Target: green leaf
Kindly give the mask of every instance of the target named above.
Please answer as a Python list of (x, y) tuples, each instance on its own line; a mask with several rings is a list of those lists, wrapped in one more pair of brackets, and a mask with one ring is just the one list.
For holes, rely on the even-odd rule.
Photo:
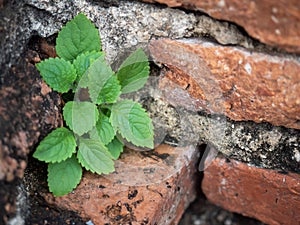
[(58, 56), (67, 60), (71, 61), (75, 59), (79, 54), (86, 52), (95, 50), (96, 51), (101, 51), (101, 43), (99, 33), (98, 31), (88, 18), (83, 14), (78, 14), (75, 18), (67, 23), (60, 31), (56, 40), (56, 51)]
[(120, 135), (128, 141), (132, 143), (137, 146), (145, 147), (153, 149), (154, 145), (154, 135), (152, 121), (148, 115), (139, 103), (134, 102), (130, 100), (124, 100), (114, 104), (112, 107), (110, 121), (115, 131), (120, 133)]
[(77, 157), (82, 166), (91, 171), (91, 172), (95, 172), (98, 174), (107, 174), (114, 171), (114, 163), (112, 159), (112, 157), (108, 151), (108, 149), (99, 141), (91, 139), (80, 139), (79, 150), (77, 154)]
[(88, 52), (80, 54), (74, 61), (73, 64), (76, 70), (77, 74), (76, 82), (78, 83), (82, 77), (83, 75), (92, 63), (97, 59), (101, 57), (103, 61), (104, 59), (104, 54), (105, 53), (101, 52), (91, 51), (93, 52)]
[(73, 157), (67, 159), (67, 160), (57, 163), (50, 163), (48, 166), (48, 182), (49, 190), (56, 196), (61, 196), (67, 194), (73, 190), (80, 182), (82, 175), (82, 169), (75, 156), (71, 156)]
[(148, 59), (146, 55), (143, 50), (139, 48), (128, 57), (122, 64), (119, 69), (117, 73), (118, 80), (119, 80), (122, 87), (121, 91), (123, 92), (121, 93), (127, 93), (136, 91), (144, 86), (148, 78), (150, 70)]
[(37, 69), (40, 71), (41, 75), (47, 84), (54, 90), (63, 93), (67, 92), (71, 88), (73, 83), (76, 78), (76, 70), (74, 66), (69, 62), (63, 59), (57, 58), (50, 58), (41, 62), (36, 65)]
[(66, 104), (63, 109), (63, 115), (67, 125), (69, 126), (71, 130), (73, 130), (76, 134), (81, 135), (88, 132), (89, 131), (96, 125), (96, 121), (98, 120), (98, 116), (99, 114), (96, 105), (90, 102), (77, 102), (71, 101), (67, 103)]
[(110, 66), (109, 67), (101, 56), (91, 65), (87, 71), (82, 77), (78, 85), (83, 88), (88, 88), (91, 100), (96, 104), (100, 104), (104, 102), (108, 103), (112, 103), (116, 101), (120, 94), (120, 85)]
[(66, 128), (62, 127), (53, 131), (44, 138), (40, 143), (33, 155), (33, 157), (39, 159), (40, 161), (44, 161), (48, 163), (51, 162), (51, 163), (60, 162), (72, 156), (72, 155), (76, 150), (76, 142), (74, 137), (71, 131)]
[(92, 138), (98, 140), (99, 140), (105, 145), (112, 141), (115, 135), (115, 132), (110, 122), (108, 117), (101, 113), (100, 113), (98, 121), (97, 121), (95, 130), (92, 130), (91, 135)]
[(117, 160), (118, 159), (120, 155), (123, 151), (124, 146), (122, 142), (119, 141), (117, 137), (115, 137), (107, 146), (107, 147), (113, 158), (113, 159)]
[(121, 87), (117, 78), (115, 75), (112, 75), (107, 81), (100, 92), (97, 99), (95, 103), (97, 104), (108, 103), (112, 103), (116, 102), (118, 98), (121, 93)]

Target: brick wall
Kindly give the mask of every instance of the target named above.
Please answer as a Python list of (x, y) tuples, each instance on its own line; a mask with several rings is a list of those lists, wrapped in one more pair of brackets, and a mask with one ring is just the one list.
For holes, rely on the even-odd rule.
[[(251, 161), (247, 164), (240, 161), (249, 162), (240, 155), (237, 160), (232, 159), (232, 155), (227, 154), (227, 160), (220, 156), (211, 161), (206, 161), (208, 167), (204, 172), (204, 178), (202, 184), (202, 189), (210, 201), (231, 211), (256, 218), (268, 224), (299, 224), (300, 186), (299, 166), (300, 162), (299, 152), (300, 104), (300, 66), (299, 62), (300, 44), (299, 24), (300, 20), (300, 5), (295, 1), (244, 1), (226, 0), (222, 1), (164, 0), (146, 2), (158, 2), (173, 7), (179, 7), (207, 14), (216, 19), (229, 21), (238, 25), (247, 32), (250, 38), (257, 39), (264, 47), (258, 48), (258, 44), (252, 48), (239, 45), (225, 45), (216, 39), (213, 41), (201, 38), (190, 38), (178, 39), (158, 38), (151, 41), (149, 48), (154, 61), (163, 64), (165, 68), (160, 83), (160, 87), (167, 92), (166, 96), (178, 89), (188, 93), (188, 98), (181, 99), (176, 96), (170, 101), (176, 105), (188, 106), (193, 110), (203, 110), (212, 114), (216, 113), (225, 115), (233, 121), (253, 121), (257, 123), (253, 126), (259, 128), (259, 123), (266, 122), (274, 126), (293, 128), (295, 133), (293, 146), (284, 150), (293, 154), (285, 160), (295, 162), (296, 170), (285, 168), (282, 164), (275, 170), (268, 169), (265, 163)], [(247, 141), (247, 133), (239, 137), (244, 143), (244, 147), (253, 155), (257, 154), (258, 148), (251, 148), (251, 142)], [(259, 147), (270, 151), (273, 157), (286, 158), (285, 153), (277, 153), (271, 150), (272, 144)], [(261, 155), (271, 162), (271, 156)], [(274, 132), (269, 137), (278, 137)], [(245, 123), (244, 127), (250, 127), (249, 123)], [(253, 129), (250, 133), (254, 133), (258, 131)], [(281, 145), (287, 140), (281, 140)], [(259, 138), (252, 141), (258, 142)]]
[[(13, 221), (38, 223), (50, 219), (49, 214), (63, 223), (74, 221), (75, 215), (85, 222), (90, 220), (96, 224), (117, 224), (122, 223), (167, 225), (177, 223), (190, 202), (196, 198), (196, 190), (200, 188), (211, 202), (231, 211), (255, 218), (269, 224), (299, 224), (300, 186), (300, 25), (300, 9), (297, 1), (243, 1), (227, 0), (213, 1), (174, 0), (116, 1), (59, 1), (59, 5), (48, 1), (27, 0), (14, 2), (0, 1), (1, 16), (7, 18), (0, 21), (4, 36), (0, 43), (3, 50), (0, 60), (2, 72), (0, 82), (1, 86), (0, 121), (6, 121), (1, 131), (0, 166), (0, 215), (0, 223)], [(42, 81), (33, 65), (42, 56), (53, 55), (53, 38), (62, 25), (79, 12), (85, 13), (98, 27), (108, 62), (112, 62), (129, 49), (141, 47), (148, 51), (152, 67), (152, 78), (146, 89), (136, 94), (135, 98), (143, 103), (152, 117), (163, 127), (162, 137), (166, 144), (149, 153), (138, 153), (128, 150), (117, 164), (117, 173), (103, 177), (86, 172), (77, 190), (66, 196), (57, 199), (48, 193), (40, 164), (33, 163), (30, 156), (39, 140), (60, 123), (61, 117), (60, 112), (61, 102), (58, 95), (52, 92)], [(208, 144), (203, 183), (198, 185), (199, 176), (195, 166), (199, 156), (196, 144)], [(21, 182), (25, 187), (26, 203), (33, 209), (23, 215), (12, 216), (23, 206), (16, 198), (18, 194), (16, 186)], [(31, 166), (24, 172), (28, 159)], [(63, 216), (56, 213), (64, 210)], [(70, 215), (65, 210), (72, 210)]]

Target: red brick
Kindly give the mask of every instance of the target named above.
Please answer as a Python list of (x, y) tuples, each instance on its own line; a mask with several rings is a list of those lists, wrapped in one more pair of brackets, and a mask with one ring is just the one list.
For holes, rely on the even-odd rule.
[[(160, 84), (160, 89), (165, 92), (169, 101), (173, 98), (174, 104), (180, 105), (194, 104), (189, 108), (193, 107), (198, 110), (204, 109), (210, 112), (226, 114), (232, 120), (243, 121), (251, 120), (257, 122), (261, 122), (266, 121), (278, 126), (282, 126), (300, 129), (300, 62), (294, 59), (287, 58), (260, 53), (250, 52), (240, 48), (229, 46), (222, 46), (203, 41), (186, 39), (182, 40), (159, 39), (150, 41), (149, 48), (154, 61), (164, 64), (168, 68), (165, 72)], [(189, 97), (179, 98), (179, 92)]]
[[(116, 162), (116, 173), (105, 176), (105, 177), (86, 172), (79, 186), (75, 189), (74, 193), (61, 197), (55, 198), (49, 194), (45, 196), (46, 200), (60, 208), (77, 211), (81, 216), (87, 220), (91, 219), (95, 225), (101, 225), (107, 223), (112, 225), (132, 223), (133, 225), (150, 224), (156, 224), (165, 225), (178, 223), (185, 209), (196, 196), (196, 185), (197, 177), (196, 172), (197, 152), (194, 147), (180, 148), (175, 148), (165, 145), (159, 147), (155, 150), (155, 154), (147, 153), (150, 156), (144, 156), (141, 153), (132, 151), (124, 153), (121, 159)], [(136, 172), (130, 173), (127, 169), (131, 168)]]
[(300, 6), (298, 0), (292, 0), (288, 1), (280, 0), (276, 1), (262, 0), (246, 1), (248, 0), (215, 0), (209, 1), (187, 0), (142, 0), (146, 2), (156, 2), (166, 4), (171, 7), (184, 7), (189, 9), (200, 10), (205, 12), (211, 16), (218, 19), (231, 21), (243, 27), (248, 32), (250, 36), (254, 37), (262, 42), (273, 46), (277, 46), (290, 52), (300, 53)]
[(255, 167), (233, 160), (228, 162), (224, 159), (216, 158), (208, 167), (204, 172), (204, 178), (202, 182), (202, 189), (209, 201), (222, 207), (228, 210), (242, 214), (246, 216), (257, 218), (265, 223), (273, 225), (293, 225), (300, 224), (300, 175), (294, 173), (282, 174), (275, 170), (268, 170)]

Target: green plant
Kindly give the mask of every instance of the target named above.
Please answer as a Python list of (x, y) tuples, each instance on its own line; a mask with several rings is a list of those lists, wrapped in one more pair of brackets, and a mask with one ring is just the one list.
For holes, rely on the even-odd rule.
[[(66, 126), (55, 129), (42, 140), (33, 155), (37, 159), (48, 163), (48, 182), (49, 190), (56, 196), (61, 196), (70, 192), (79, 184), (82, 174), (82, 167), (97, 174), (107, 174), (114, 171), (114, 160), (118, 159), (123, 149), (122, 138), (137, 146), (153, 149), (153, 128), (152, 121), (140, 104), (131, 100), (121, 99), (119, 94), (133, 92), (143, 87), (149, 77), (149, 64), (148, 59), (142, 49), (138, 49), (129, 56), (121, 65), (116, 74), (105, 61), (104, 54), (101, 50), (101, 41), (98, 31), (85, 15), (80, 14), (66, 24), (59, 33), (56, 42), (56, 52), (59, 57), (46, 59), (36, 65), (46, 83), (53, 89), (62, 93), (71, 93), (74, 97), (63, 106), (63, 115)], [(88, 96), (82, 96), (87, 90)]]

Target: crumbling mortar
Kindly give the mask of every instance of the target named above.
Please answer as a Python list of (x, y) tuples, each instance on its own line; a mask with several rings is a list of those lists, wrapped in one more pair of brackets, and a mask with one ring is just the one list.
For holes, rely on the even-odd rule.
[(187, 145), (208, 144), (216, 149), (227, 157), (231, 158), (263, 168), (271, 169), (275, 169), (300, 173), (299, 155), (300, 131), (298, 130), (281, 127), (276, 127), (268, 123), (262, 123), (258, 124), (250, 121), (242, 122), (233, 121), (221, 115), (209, 115), (203, 112), (197, 113), (178, 107), (176, 108), (159, 99), (148, 100), (146, 105), (148, 105), (147, 109), (153, 118), (160, 118), (161, 124), (164, 124), (166, 133), (165, 136), (170, 137), (175, 141), (177, 146)]

